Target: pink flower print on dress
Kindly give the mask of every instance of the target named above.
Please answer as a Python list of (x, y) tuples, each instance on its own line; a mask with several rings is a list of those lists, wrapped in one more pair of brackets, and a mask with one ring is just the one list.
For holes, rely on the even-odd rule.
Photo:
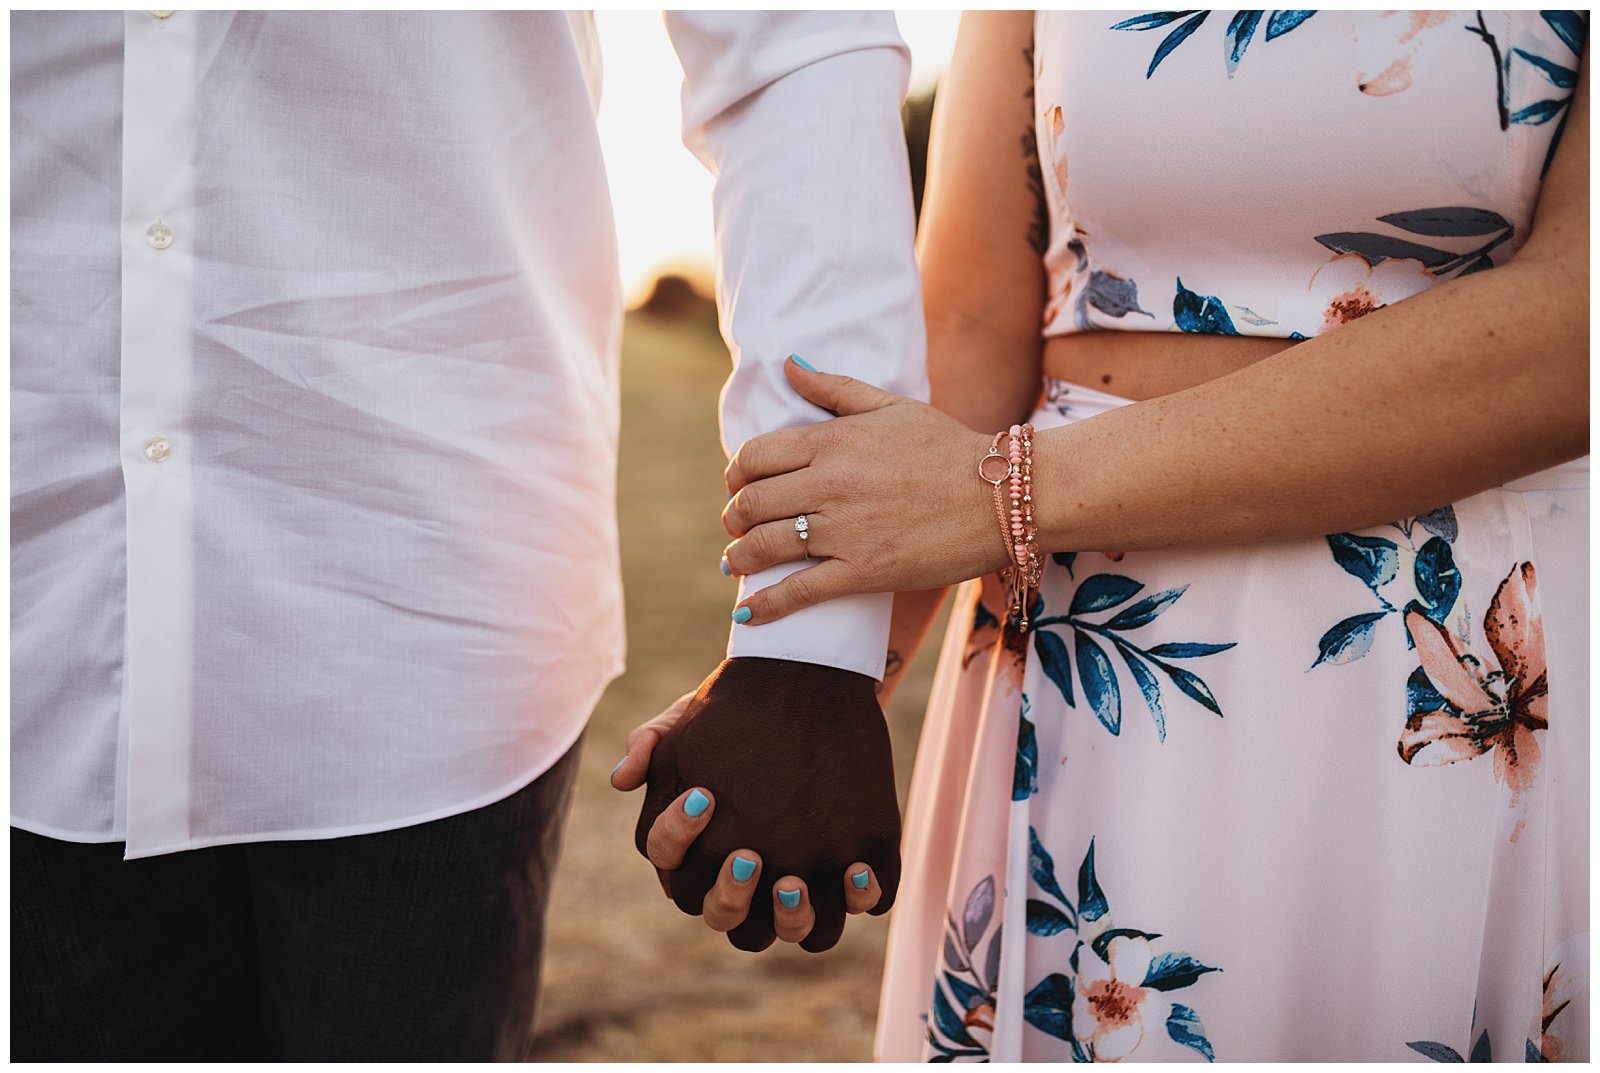
[(1401, 92), (1412, 86), (1417, 60), (1439, 40), (1439, 32), (1455, 19), (1459, 19), (1459, 13), (1447, 11), (1406, 11), (1394, 10), (1357, 17), (1353, 22), (1357, 64), (1356, 81), (1361, 92), (1371, 96), (1386, 96)]
[(1346, 253), (1332, 259), (1315, 273), (1309, 285), (1322, 315), (1321, 332), (1325, 332), (1428, 289), (1437, 279), (1419, 260), (1390, 258), (1373, 265), (1360, 254)]
[(1484, 633), (1500, 669), (1490, 671), (1449, 632), (1413, 608), (1404, 618), (1431, 690), (1421, 692), (1398, 743), (1399, 754), (1408, 765), (1433, 766), (1468, 760), (1493, 752), (1495, 779), (1510, 792), (1510, 805), (1516, 817), (1510, 840), (1515, 841), (1526, 821), (1527, 793), (1535, 783), (1542, 757), (1537, 733), (1548, 728), (1548, 690), (1544, 638), (1537, 597), (1536, 571), (1532, 563), (1523, 562), (1500, 585), (1485, 616)]

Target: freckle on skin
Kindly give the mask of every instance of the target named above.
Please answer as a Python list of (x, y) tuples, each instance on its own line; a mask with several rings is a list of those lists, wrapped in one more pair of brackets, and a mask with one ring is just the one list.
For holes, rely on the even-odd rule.
[(1109, 385), (1112, 381), (1112, 376), (1109, 374), (1103, 374), (1101, 378), (1103, 385)]

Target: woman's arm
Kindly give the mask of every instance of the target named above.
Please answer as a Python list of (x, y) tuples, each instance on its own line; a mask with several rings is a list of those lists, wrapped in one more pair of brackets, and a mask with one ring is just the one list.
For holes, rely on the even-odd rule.
[[(932, 404), (973, 429), (996, 429), (1023, 419), (1036, 403), (1040, 385), (1041, 327), (1045, 283), (1041, 260), (1048, 234), (1033, 112), (1033, 16), (1031, 12), (967, 12), (962, 16), (951, 66), (939, 89), (930, 144), (928, 178), (918, 239)], [(944, 587), (896, 594), (880, 700), (885, 706), (922, 642), (946, 594)]]
[(1586, 62), (1563, 139), (1546, 180), (1529, 240), (1512, 261), (1496, 269), (1452, 280), (1214, 381), (1040, 435), (1036, 441), (1040, 539), (1050, 550), (1134, 549), (1294, 538), (1367, 527), (1428, 510), (1581, 455), (1588, 450), (1589, 145)]
[[(1586, 62), (1563, 143), (1556, 152), (1528, 244), (1506, 266), (1450, 281), (1217, 380), (1040, 434), (1036, 441), (1040, 538), (1047, 551), (1150, 548), (1298, 538), (1369, 526), (1428, 510), (1586, 453), (1588, 437), (1588, 103)], [(748, 442), (729, 468), (730, 488), (739, 489), (724, 518), (737, 535), (805, 508), (840, 520), (812, 550), (830, 559), (747, 602), (753, 626), (841, 592), (918, 589), (984, 574), (1004, 564), (1005, 554), (973, 470), (987, 441), (929, 408), (845, 378), (813, 374), (790, 364), (789, 383), (817, 405), (851, 416), (806, 430), (788, 430)], [(735, 570), (760, 567), (763, 541), (746, 538), (728, 549)]]

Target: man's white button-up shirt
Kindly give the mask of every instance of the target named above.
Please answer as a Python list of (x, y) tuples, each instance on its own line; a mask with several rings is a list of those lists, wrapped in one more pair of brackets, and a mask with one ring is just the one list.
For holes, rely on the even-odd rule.
[[(591, 20), (561, 13), (19, 12), (12, 16), (12, 823), (76, 842), (126, 840), (130, 858), (220, 843), (333, 836), (400, 827), (491, 803), (534, 779), (570, 746), (623, 657), (615, 498), (620, 310), (614, 232), (594, 117), (601, 85)], [(824, 416), (788, 390), (779, 365), (790, 351), (910, 395), (923, 391), (921, 313), (911, 253), (911, 209), (898, 115), (908, 57), (885, 13), (673, 14), (667, 19), (685, 66), (685, 139), (718, 175), (717, 214), (724, 324), (736, 359), (722, 411), (725, 443)], [(731, 650), (882, 673), (888, 598), (858, 596), (735, 635)]]

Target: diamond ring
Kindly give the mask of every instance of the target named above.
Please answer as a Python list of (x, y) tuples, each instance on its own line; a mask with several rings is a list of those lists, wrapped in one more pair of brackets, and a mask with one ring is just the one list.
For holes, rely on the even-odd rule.
[(802, 514), (797, 516), (794, 526), (795, 530), (798, 535), (807, 559), (811, 558), (808, 545), (809, 533), (808, 521), (806, 515)]

